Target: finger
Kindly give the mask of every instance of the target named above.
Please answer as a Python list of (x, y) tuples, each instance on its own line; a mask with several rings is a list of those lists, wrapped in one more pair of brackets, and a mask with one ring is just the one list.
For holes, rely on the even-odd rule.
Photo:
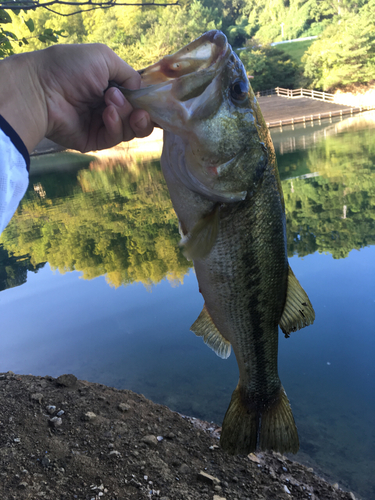
[(100, 130), (100, 136), (98, 139), (98, 143), (100, 144), (99, 149), (110, 148), (118, 144), (123, 141), (129, 141), (134, 138), (134, 134), (129, 126), (124, 133), (124, 126), (118, 111), (115, 106), (111, 106), (106, 107), (102, 115), (102, 119), (105, 127)]
[(106, 129), (102, 132), (106, 143), (106, 147), (111, 147), (123, 141), (128, 141), (134, 138), (134, 133), (129, 124), (129, 117), (133, 109), (131, 105), (126, 100), (121, 92), (115, 88), (110, 88), (105, 94), (104, 98), (107, 106), (103, 112), (102, 118)]
[(154, 126), (153, 122), (151, 120), (149, 115), (146, 111), (142, 110), (134, 110), (129, 118), (129, 124), (135, 136), (140, 138), (145, 137), (151, 134), (153, 130)]
[(105, 45), (101, 45), (101, 49), (105, 52), (104, 56), (106, 61), (109, 73), (109, 77), (108, 80), (113, 80), (120, 85), (124, 86), (129, 89), (138, 89), (141, 83), (141, 79), (140, 74), (119, 57), (119, 56)]

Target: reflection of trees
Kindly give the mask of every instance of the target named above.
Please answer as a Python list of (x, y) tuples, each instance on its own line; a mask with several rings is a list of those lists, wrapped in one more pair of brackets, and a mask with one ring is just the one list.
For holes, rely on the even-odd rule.
[[(189, 266), (178, 248), (179, 237), (176, 219), (159, 164), (154, 162), (143, 165), (133, 163), (131, 168), (109, 162), (105, 168), (103, 160), (99, 165), (79, 171), (78, 175), (50, 175), (36, 178), (45, 193), (45, 198), (31, 186), (17, 213), (2, 236), (1, 241), (11, 257), (6, 256), (6, 271), (2, 270), (0, 281), (7, 287), (24, 282), (26, 270), (47, 261), (61, 272), (79, 269), (87, 279), (105, 274), (108, 282), (115, 287), (136, 281), (146, 284), (157, 283), (165, 277), (176, 282), (181, 281)], [(315, 251), (329, 252), (336, 258), (345, 257), (351, 249), (375, 243), (375, 145), (372, 130), (355, 131), (329, 137), (314, 148), (281, 156), (280, 166), (287, 213), (288, 254), (306, 255)], [(294, 176), (319, 171), (319, 176), (305, 179)], [(22, 260), (29, 255), (29, 261)]]
[(181, 280), (189, 266), (178, 248), (179, 237), (176, 219), (158, 163), (152, 163), (130, 172), (124, 167), (119, 165), (107, 170), (81, 170), (78, 175), (79, 184), (67, 186), (65, 192), (70, 189), (71, 195), (55, 199), (46, 198), (42, 199), (30, 189), (20, 208), (2, 237), (3, 246), (17, 255), (29, 254), (32, 264), (47, 261), (61, 272), (76, 270), (82, 271), (85, 278), (89, 279), (105, 274), (109, 283), (115, 286), (136, 281), (148, 284), (155, 283), (167, 276), (172, 282)]
[[(315, 251), (329, 252), (336, 258), (346, 257), (351, 250), (375, 243), (375, 142), (372, 129), (359, 132), (352, 132), (329, 137), (311, 149), (299, 152), (299, 161), (296, 162), (296, 152), (293, 157), (298, 169), (319, 172), (320, 176), (308, 179), (290, 179), (282, 182), (286, 202), (287, 216), (288, 254), (306, 255)], [(281, 163), (285, 164), (288, 155), (284, 155)]]
[(27, 279), (27, 271), (37, 272), (37, 270), (43, 267), (45, 263), (41, 263), (34, 267), (30, 262), (29, 256), (16, 257), (8, 254), (1, 244), (0, 247), (0, 291), (18, 286), (24, 284)]

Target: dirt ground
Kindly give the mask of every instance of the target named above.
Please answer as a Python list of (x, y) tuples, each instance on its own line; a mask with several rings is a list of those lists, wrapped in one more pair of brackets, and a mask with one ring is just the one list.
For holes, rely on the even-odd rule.
[(354, 500), (354, 495), (334, 487), (317, 476), (313, 471), (276, 453), (259, 453), (243, 457), (229, 456), (220, 449), (218, 440), (220, 432), (218, 426), (183, 416), (130, 391), (117, 389), (78, 380), (72, 375), (63, 375), (57, 378), (17, 375), (10, 372), (0, 375), (0, 499), (5, 500), (128, 500), (138, 499), (161, 500), (276, 500), (297, 499), (320, 500)]

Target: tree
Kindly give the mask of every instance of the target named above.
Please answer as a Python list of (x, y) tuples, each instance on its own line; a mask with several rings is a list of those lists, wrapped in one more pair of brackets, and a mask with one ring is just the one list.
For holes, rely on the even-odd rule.
[(254, 91), (267, 90), (278, 86), (286, 88), (293, 88), (298, 75), (298, 65), (291, 60), (290, 56), (278, 49), (267, 45), (260, 46), (254, 42), (253, 49), (238, 52), (248, 74), (254, 77), (251, 82)]
[[(162, 2), (158, 3), (154, 1), (148, 2), (141, 0), (132, 3), (115, 0), (94, 1), (90, 0), (24, 0), (14, 1), (6, 0), (0, 2), (0, 59), (18, 52), (42, 48), (46, 44), (57, 43), (61, 37), (67, 38), (66, 42), (71, 43), (83, 41), (84, 31), (80, 14), (102, 9), (107, 10), (117, 6), (135, 6), (143, 8), (147, 6), (162, 7), (179, 4), (176, 2)], [(69, 18), (74, 15), (73, 21), (62, 22), (61, 18)], [(30, 18), (25, 21), (22, 13), (29, 13)]]
[(302, 60), (305, 65), (305, 76), (311, 79), (311, 87), (326, 90), (330, 90), (350, 84), (365, 83), (375, 79), (375, 33), (374, 29), (375, 19), (375, 0), (371, 0), (358, 14), (351, 14), (341, 19), (339, 24), (329, 26), (318, 40), (311, 45)]

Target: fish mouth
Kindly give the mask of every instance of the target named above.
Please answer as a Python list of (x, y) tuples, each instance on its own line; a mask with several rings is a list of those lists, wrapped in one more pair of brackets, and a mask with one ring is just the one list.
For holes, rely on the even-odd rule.
[(189, 120), (193, 117), (202, 119), (202, 114), (212, 114), (221, 103), (220, 94), (221, 84), (220, 75), (224, 66), (223, 62), (233, 52), (225, 35), (217, 30), (211, 30), (178, 51), (174, 54), (165, 56), (159, 61), (139, 71), (141, 78), (141, 87), (137, 90), (124, 89), (110, 81), (110, 86), (117, 86), (134, 108), (143, 109), (147, 111), (154, 123), (164, 129), (185, 136), (189, 128)]
[(222, 59), (225, 55), (228, 49), (228, 43), (225, 35), (221, 32), (217, 30), (212, 30), (205, 33), (200, 37), (178, 51), (174, 54), (166, 56), (158, 62), (139, 71), (142, 81), (141, 88), (143, 88), (160, 83), (175, 80), (189, 74), (209, 69), (213, 65), (219, 64)]

